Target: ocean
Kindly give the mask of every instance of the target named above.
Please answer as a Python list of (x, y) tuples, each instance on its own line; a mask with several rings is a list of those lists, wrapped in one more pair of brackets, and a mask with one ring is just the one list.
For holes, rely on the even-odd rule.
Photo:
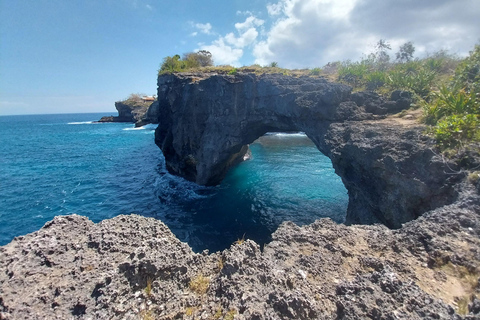
[(251, 239), (262, 245), (270, 241), (271, 233), (284, 221), (292, 221), (299, 225), (308, 224), (319, 218), (328, 217), (339, 223), (344, 222), (348, 201), (347, 192), (339, 177), (335, 174), (330, 160), (319, 152), (310, 140), (303, 134), (269, 133), (251, 144), (252, 158), (231, 169), (222, 183), (214, 187), (203, 187), (167, 173), (162, 152), (154, 143), (155, 124), (139, 128), (127, 123), (94, 123), (108, 113), (87, 114), (0, 116), (0, 245), (5, 245), (15, 237), (36, 231), (55, 216), (75, 213), (89, 217), (94, 223), (122, 214), (137, 214), (158, 219), (164, 222), (180, 240), (187, 242), (197, 253), (207, 248), (210, 252), (226, 249), (239, 238)]

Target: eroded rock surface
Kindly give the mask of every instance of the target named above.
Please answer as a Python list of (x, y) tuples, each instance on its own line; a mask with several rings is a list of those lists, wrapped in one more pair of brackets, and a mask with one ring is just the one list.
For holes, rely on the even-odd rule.
[(194, 253), (186, 244), (179, 241), (161, 221), (134, 215), (118, 217), (95, 224), (84, 217), (76, 215), (57, 217), (37, 232), (18, 238), (0, 249), (0, 319), (298, 319), (479, 319), (479, 301), (473, 297), (479, 294), (480, 232), (478, 204), (475, 199), (473, 187), (468, 187), (463, 201), (428, 213), (398, 230), (391, 230), (381, 225), (369, 226), (339, 226), (327, 218), (301, 228), (287, 221), (273, 234), (273, 241), (262, 249), (252, 240), (232, 244), (231, 248), (217, 253)]
[(337, 173), (341, 178), (349, 194), (349, 204), (346, 217), (347, 223), (382, 223), (392, 228), (399, 228), (404, 223), (418, 217), (425, 212), (454, 201), (458, 195), (454, 184), (460, 180), (460, 175), (451, 174), (458, 168), (455, 164), (439, 156), (433, 151), (434, 143), (422, 134), (424, 127), (418, 124), (406, 126), (383, 121), (384, 115), (397, 112), (410, 106), (412, 94), (396, 90), (388, 101), (374, 92), (351, 93), (351, 88), (341, 84), (331, 83), (321, 78), (302, 77), (298, 78), (274, 74), (259, 75), (251, 74), (228, 75), (202, 74), (161, 75), (158, 79), (158, 109), (155, 113), (159, 124), (155, 135), (156, 143), (163, 151), (168, 171), (200, 184), (210, 185), (219, 183), (232, 165), (242, 161), (249, 144), (269, 131), (303, 131), (316, 145), (319, 150), (330, 158)]
[(151, 123), (155, 123), (152, 117), (152, 113), (148, 113), (153, 104), (152, 112), (157, 109), (156, 107), (157, 101), (150, 103), (128, 103), (124, 101), (115, 102), (115, 107), (118, 112), (118, 116), (106, 116), (101, 118), (98, 122), (129, 122), (134, 123), (137, 127), (145, 125)]

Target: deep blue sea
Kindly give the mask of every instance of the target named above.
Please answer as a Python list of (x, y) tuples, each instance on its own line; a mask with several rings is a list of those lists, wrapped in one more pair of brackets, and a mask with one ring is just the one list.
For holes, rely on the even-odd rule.
[(262, 244), (269, 241), (271, 233), (284, 221), (289, 220), (302, 226), (322, 217), (329, 217), (338, 222), (344, 221), (348, 200), (347, 193), (339, 177), (335, 174), (330, 160), (319, 152), (304, 134), (268, 134), (251, 145), (252, 158), (231, 169), (221, 185), (214, 187), (202, 187), (166, 172), (162, 151), (154, 144), (154, 126), (150, 125), (137, 129), (131, 124), (93, 122), (108, 114), (62, 114), (53, 115), (0, 116), (0, 246), (10, 242), (14, 237), (36, 231), (55, 216), (75, 213), (86, 216), (95, 222), (122, 214), (134, 213), (163, 220), (178, 238), (189, 243), (195, 251), (224, 249), (240, 238), (252, 239)]

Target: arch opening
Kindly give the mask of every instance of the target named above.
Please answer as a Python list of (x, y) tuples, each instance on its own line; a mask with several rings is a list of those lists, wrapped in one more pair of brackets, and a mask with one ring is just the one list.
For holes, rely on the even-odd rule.
[[(221, 183), (215, 186), (204, 186), (196, 185), (170, 175), (163, 175), (160, 192), (165, 193), (164, 198), (165, 206), (176, 206), (172, 213), (161, 218), (181, 240), (186, 241), (196, 251), (207, 249), (214, 251), (223, 250), (239, 239), (243, 238), (253, 240), (262, 245), (271, 241), (271, 235), (282, 222), (290, 221), (298, 225), (309, 224), (320, 218), (329, 218), (338, 223), (344, 223), (348, 204), (348, 196), (347, 191), (340, 178), (334, 171), (331, 160), (320, 152), (312, 141), (303, 133), (294, 132), (280, 133), (267, 133), (249, 144), (250, 158), (230, 168)], [(171, 196), (181, 192), (182, 197)]]
[(240, 181), (239, 187), (255, 190), (256, 193), (266, 195), (264, 202), (268, 204), (269, 209), (279, 217), (277, 222), (292, 221), (301, 225), (313, 222), (315, 219), (328, 217), (338, 223), (344, 223), (348, 202), (348, 196), (347, 191), (340, 177), (336, 174), (330, 159), (319, 151), (311, 139), (303, 132), (268, 132), (249, 145), (249, 157), (247, 161), (233, 168), (225, 178), (227, 183), (230, 179), (234, 178)]
[[(457, 178), (447, 174), (445, 163), (431, 151), (431, 143), (422, 136), (422, 127), (406, 127), (386, 121), (376, 121), (389, 110), (399, 110), (404, 104), (401, 99), (387, 101), (368, 93), (351, 93), (351, 88), (340, 84), (328, 83), (325, 79), (295, 78), (286, 76), (245, 74), (237, 76), (214, 75), (203, 77), (199, 82), (190, 75), (158, 77), (158, 102), (158, 126), (155, 136), (156, 143), (163, 151), (168, 171), (204, 186), (213, 186), (221, 183), (229, 169), (242, 161), (248, 149), (247, 145), (269, 131), (303, 131), (314, 143), (319, 150), (329, 158), (348, 191), (349, 201), (346, 218), (346, 224), (362, 224), (381, 223), (391, 228), (399, 228), (406, 222), (415, 219), (426, 212), (451, 202), (458, 196), (453, 186)], [(384, 113), (375, 113), (377, 109)]]

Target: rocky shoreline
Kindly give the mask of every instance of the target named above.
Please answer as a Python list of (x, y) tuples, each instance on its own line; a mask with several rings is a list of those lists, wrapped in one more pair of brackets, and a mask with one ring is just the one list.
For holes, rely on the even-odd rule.
[(157, 100), (150, 104), (141, 105), (128, 103), (128, 101), (119, 101), (115, 103), (115, 107), (118, 112), (118, 116), (105, 116), (101, 118), (98, 122), (102, 123), (109, 122), (121, 122), (134, 123), (136, 127), (140, 127), (152, 123), (157, 123), (155, 119), (155, 114), (151, 113), (158, 109)]
[(392, 230), (380, 225), (339, 225), (326, 218), (302, 228), (285, 221), (272, 236), (273, 240), (262, 248), (251, 240), (241, 240), (222, 252), (195, 254), (186, 244), (179, 241), (161, 221), (136, 215), (120, 216), (94, 224), (86, 218), (76, 215), (57, 217), (38, 231), (15, 239), (9, 244), (0, 248), (0, 319), (282, 319), (480, 319), (479, 285), (480, 241), (479, 204), (472, 185), (465, 185), (463, 200), (427, 213), (398, 230)]
[(272, 241), (262, 247), (250, 240), (240, 239), (229, 248), (221, 252), (194, 253), (188, 245), (179, 241), (161, 221), (136, 215), (115, 217), (96, 224), (84, 217), (74, 215), (57, 217), (37, 232), (19, 237), (0, 249), (0, 319), (356, 319), (480, 319), (480, 157), (477, 151), (465, 151), (448, 160), (436, 151), (433, 141), (423, 134), (424, 129), (411, 115), (410, 120), (384, 116), (408, 107), (408, 96), (403, 93), (384, 99), (372, 93), (351, 93), (348, 87), (319, 79), (286, 77), (282, 75), (210, 75), (184, 74), (159, 77), (158, 104), (147, 111), (152, 121), (159, 121), (155, 141), (162, 149), (171, 172), (202, 184), (221, 180), (223, 172), (245, 154), (244, 146), (269, 130), (303, 130), (331, 161), (350, 194), (346, 225), (337, 224), (326, 218), (301, 227), (285, 221), (272, 236)]

